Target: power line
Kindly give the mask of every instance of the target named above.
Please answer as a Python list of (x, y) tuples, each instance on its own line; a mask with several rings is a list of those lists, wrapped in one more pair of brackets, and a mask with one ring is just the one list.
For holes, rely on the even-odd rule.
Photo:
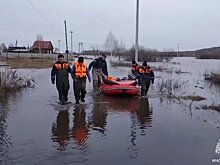
[[(113, 8), (108, 7), (114, 5), (112, 4), (117, 4), (118, 6), (118, 3), (114, 1), (112, 1), (114, 2), (108, 5), (108, 6), (104, 8), (104, 10), (93, 18), (88, 22), (77, 29), (76, 31), (78, 31), (82, 30), (82, 29), (87, 27), (88, 26), (92, 23), (96, 21), (99, 17), (104, 15), (105, 13), (111, 9)], [(120, 1), (122, 0), (117, 0)]]
[(46, 22), (47, 24), (51, 26), (51, 25), (48, 21), (40, 12), (34, 5), (31, 1), (32, 0), (27, 0), (27, 1), (30, 5), (40, 17), (40, 18)]

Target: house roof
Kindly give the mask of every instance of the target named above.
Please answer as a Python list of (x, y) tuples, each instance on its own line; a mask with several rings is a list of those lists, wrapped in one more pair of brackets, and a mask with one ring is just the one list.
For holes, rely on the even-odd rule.
[(52, 45), (51, 41), (35, 41), (32, 47), (32, 49), (40, 49), (38, 48), (45, 49), (53, 49), (53, 45)]

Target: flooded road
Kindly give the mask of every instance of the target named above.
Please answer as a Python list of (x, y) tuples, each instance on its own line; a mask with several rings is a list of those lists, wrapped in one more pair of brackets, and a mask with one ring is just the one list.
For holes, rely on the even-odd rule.
[[(193, 165), (209, 165), (217, 163), (212, 163), (212, 159), (220, 159), (220, 155), (215, 152), (217, 143), (220, 138), (220, 115), (217, 111), (197, 109), (193, 106), (189, 108), (188, 106), (171, 101), (158, 95), (158, 88), (156, 84), (151, 87), (149, 93), (148, 98), (141, 98), (137, 97), (127, 98), (112, 97), (93, 92), (91, 82), (87, 87), (86, 103), (81, 105), (75, 105), (73, 104), (62, 106), (57, 103), (58, 97), (55, 86), (50, 83), (50, 69), (35, 69), (27, 71), (33, 74), (37, 82), (35, 88), (31, 89), (27, 89), (21, 92), (0, 98), (0, 114), (1, 118), (0, 127), (0, 164), (24, 165), (27, 164), (45, 165), (52, 164), (57, 165), (64, 164), (101, 165), (105, 164), (108, 165), (112, 164), (116, 165), (123, 164), (131, 165), (136, 164), (140, 165), (144, 164), (157, 165), (184, 165), (188, 164)], [(110, 73), (115, 73), (115, 75), (127, 75), (129, 68), (110, 68)], [(168, 77), (168, 73), (155, 73), (161, 77), (155, 80), (159, 81)], [(190, 74), (184, 74), (193, 82), (197, 82), (197, 76)], [(211, 93), (215, 99), (206, 100), (207, 103), (212, 102), (219, 103), (219, 98), (215, 98), (212, 91)], [(72, 85), (69, 94), (69, 100), (74, 102), (73, 91)], [(214, 86), (211, 89), (218, 94), (220, 93), (218, 87)], [(190, 87), (199, 91), (204, 92), (194, 87), (195, 83)], [(191, 69), (191, 73), (198, 71)], [(209, 85), (203, 82), (204, 86)]]

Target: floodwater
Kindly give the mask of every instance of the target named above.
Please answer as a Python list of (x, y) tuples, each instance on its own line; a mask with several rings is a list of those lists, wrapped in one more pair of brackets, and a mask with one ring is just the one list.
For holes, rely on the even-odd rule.
[[(215, 159), (219, 160), (220, 156), (215, 152), (217, 143), (220, 138), (220, 113), (212, 110), (205, 110), (196, 108), (199, 104), (204, 105), (219, 104), (220, 100), (220, 88), (203, 80), (202, 73), (206, 70), (219, 69), (219, 61), (215, 60), (209, 62), (206, 68), (207, 61), (202, 61), (191, 58), (180, 58), (180, 64), (176, 65), (172, 63), (150, 63), (151, 66), (158, 66), (162, 65), (168, 68), (181, 69), (187, 72), (181, 74), (162, 72), (155, 72), (156, 78), (155, 83), (150, 89), (148, 98), (142, 98), (136, 97), (128, 98), (112, 97), (93, 92), (91, 83), (87, 85), (86, 103), (79, 105), (73, 104), (62, 106), (57, 103), (58, 99), (56, 88), (50, 81), (50, 69), (45, 69), (19, 70), (23, 73), (33, 75), (37, 83), (34, 89), (26, 89), (21, 92), (2, 97), (0, 100), (0, 164), (21, 165), (58, 165), (62, 164), (97, 165), (117, 165), (122, 164), (131, 165), (136, 164), (141, 165), (145, 164), (154, 165), (206, 165), (217, 164), (212, 162)], [(176, 81), (184, 82), (181, 89), (185, 94), (197, 94), (208, 98), (205, 101), (189, 103), (190, 102), (181, 103), (173, 101), (159, 95), (158, 85), (163, 81), (171, 78)], [(116, 76), (127, 75), (129, 68), (113, 68), (109, 67), (109, 72)], [(69, 100), (74, 102), (72, 86), (69, 93)], [(195, 87), (196, 84), (204, 89)]]

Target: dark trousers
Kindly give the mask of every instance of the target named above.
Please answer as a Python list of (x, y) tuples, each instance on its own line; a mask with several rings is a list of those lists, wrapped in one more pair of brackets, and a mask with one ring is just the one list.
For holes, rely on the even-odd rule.
[(76, 102), (77, 101), (81, 100), (79, 99), (84, 99), (86, 94), (86, 78), (79, 78), (74, 80), (77, 80), (73, 82), (74, 92)]
[(68, 96), (69, 86), (69, 82), (67, 78), (67, 81), (57, 81), (56, 84), (57, 89), (59, 94), (59, 98), (60, 102), (64, 102), (68, 101)]
[(148, 80), (140, 80), (141, 90), (141, 96), (146, 96), (148, 92), (150, 85), (150, 81)]

